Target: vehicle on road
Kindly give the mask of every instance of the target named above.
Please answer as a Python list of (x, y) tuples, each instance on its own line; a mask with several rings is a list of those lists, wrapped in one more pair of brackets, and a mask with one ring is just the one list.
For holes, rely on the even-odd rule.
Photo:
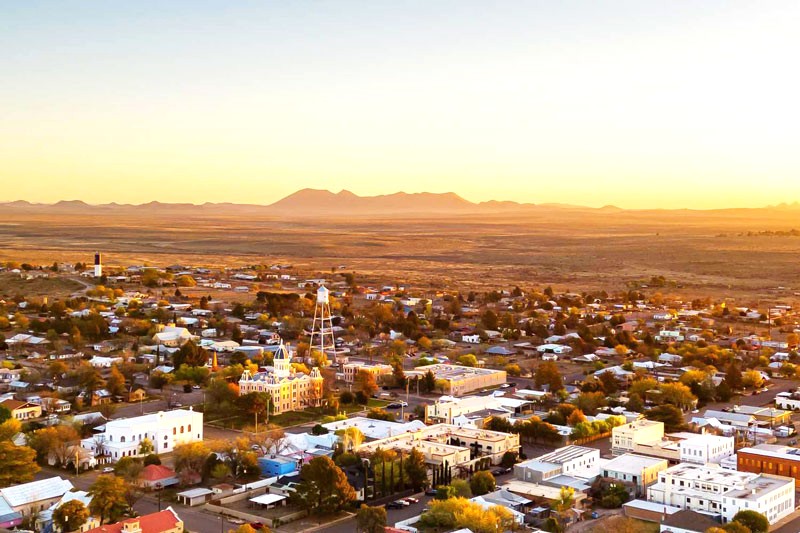
[(419, 503), (420, 500), (418, 498), (412, 497), (408, 497), (403, 500), (411, 504), (414, 504)]
[(432, 487), (430, 488), (429, 488), (425, 491), (425, 495), (430, 496), (436, 496), (437, 494), (437, 489)]
[(114, 473), (114, 471), (115, 471), (113, 467), (106, 467), (102, 469), (101, 473), (105, 474)]
[(387, 504), (386, 503), (386, 508), (389, 509), (401, 509), (407, 506), (408, 504), (398, 500), (399, 501), (394, 501)]
[(193, 385), (192, 388), (194, 390), (200, 390), (201, 388), (201, 386), (199, 385)]
[(241, 519), (235, 518), (227, 518), (226, 521), (232, 524), (237, 525), (241, 525), (245, 523), (245, 521)]

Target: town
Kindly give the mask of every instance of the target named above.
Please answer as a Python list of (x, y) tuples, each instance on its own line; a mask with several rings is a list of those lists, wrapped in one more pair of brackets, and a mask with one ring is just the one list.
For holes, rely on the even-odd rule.
[(73, 263), (4, 263), (0, 269), (0, 458), (0, 527), (25, 531), (173, 533), (343, 531), (390, 532), (619, 531), (674, 533), (800, 531), (795, 485), (800, 482), (800, 449), (797, 444), (799, 314), (782, 288), (771, 301), (738, 302), (726, 297), (680, 300), (675, 282), (662, 276), (594, 293), (512, 286), (476, 294), (363, 277), (340, 264), (323, 271), (304, 271), (286, 263), (230, 268), (183, 265), (106, 265), (99, 251)]

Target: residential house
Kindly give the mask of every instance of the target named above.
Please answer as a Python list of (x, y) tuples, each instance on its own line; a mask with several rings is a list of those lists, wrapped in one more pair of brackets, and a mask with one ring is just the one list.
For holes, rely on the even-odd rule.
[(34, 515), (48, 508), (59, 500), (66, 493), (74, 488), (71, 482), (60, 477), (49, 478), (16, 485), (0, 489), (0, 498), (12, 512), (25, 516)]
[(88, 530), (86, 533), (184, 533), (184, 523), (171, 506), (162, 511), (124, 520), (113, 524), (106, 524), (96, 528)]
[(12, 418), (22, 421), (37, 418), (42, 415), (42, 406), (38, 404), (10, 399), (0, 402), (0, 406), (4, 407), (9, 410)]
[(180, 482), (175, 471), (170, 468), (163, 465), (158, 465), (152, 464), (144, 467), (141, 472), (136, 482), (139, 486), (149, 490), (159, 490), (166, 487), (176, 485)]
[(627, 453), (617, 457), (603, 465), (601, 473), (602, 477), (609, 478), (621, 482), (629, 487), (629, 491), (633, 497), (645, 496), (647, 487), (656, 482), (660, 471), (668, 469), (668, 460)]

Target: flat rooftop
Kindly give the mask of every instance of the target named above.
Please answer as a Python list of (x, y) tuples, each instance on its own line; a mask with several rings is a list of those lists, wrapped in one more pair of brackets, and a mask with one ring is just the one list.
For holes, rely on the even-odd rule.
[(641, 474), (642, 470), (663, 464), (665, 467), (669, 464), (666, 459), (655, 458), (634, 454), (623, 454), (607, 462), (602, 469), (618, 472), (627, 473), (637, 475)]

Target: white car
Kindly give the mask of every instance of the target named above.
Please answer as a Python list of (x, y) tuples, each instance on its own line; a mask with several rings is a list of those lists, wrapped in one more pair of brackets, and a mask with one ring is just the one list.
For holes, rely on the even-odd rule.
[(396, 403), (398, 403), (403, 407), (408, 407), (409, 404), (407, 402), (403, 401), (399, 401)]
[(113, 467), (104, 467), (101, 472), (104, 474), (114, 473), (114, 471), (115, 471)]

